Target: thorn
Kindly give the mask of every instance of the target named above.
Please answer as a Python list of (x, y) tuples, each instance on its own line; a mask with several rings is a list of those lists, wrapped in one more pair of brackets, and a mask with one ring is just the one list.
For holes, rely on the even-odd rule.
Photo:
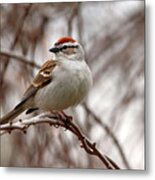
[(11, 122), (13, 121), (9, 122), (10, 126), (12, 126), (13, 122)]
[(83, 144), (81, 144), (80, 147), (83, 148), (84, 148)]
[(94, 141), (93, 146), (94, 147), (96, 147), (96, 143)]
[(49, 126), (52, 126), (52, 123), (49, 123)]
[(22, 121), (22, 119), (19, 119), (20, 124)]
[(25, 130), (23, 130), (23, 133), (26, 134), (28, 132)]
[(55, 128), (59, 128), (59, 125), (57, 124), (54, 125)]
[(78, 138), (80, 141), (85, 139), (85, 137), (83, 136)]
[(64, 129), (64, 131), (67, 131), (68, 130), (66, 126)]

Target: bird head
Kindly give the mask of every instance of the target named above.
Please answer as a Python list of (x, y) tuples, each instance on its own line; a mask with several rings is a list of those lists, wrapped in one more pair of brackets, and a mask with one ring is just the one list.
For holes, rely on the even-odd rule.
[(56, 59), (61, 60), (71, 60), (76, 61), (76, 60), (80, 61), (84, 60), (84, 52), (82, 46), (75, 40), (71, 37), (63, 37), (59, 39), (58, 40), (50, 50), (49, 48), (49, 51), (55, 54)]

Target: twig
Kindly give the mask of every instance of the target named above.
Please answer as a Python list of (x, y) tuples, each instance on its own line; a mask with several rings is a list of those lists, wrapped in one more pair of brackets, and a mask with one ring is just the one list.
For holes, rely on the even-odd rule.
[(98, 117), (93, 113), (87, 105), (88, 104), (84, 103), (84, 106), (87, 112), (93, 117), (95, 121), (101, 125), (109, 136), (110, 136), (117, 148), (123, 161), (123, 162), (128, 169), (132, 169), (131, 168), (128, 161), (127, 160), (126, 156), (118, 140), (112, 131), (108, 126), (109, 125), (107, 125)]
[(67, 26), (68, 28), (68, 35), (71, 36), (72, 36), (72, 30), (73, 26), (72, 28), (73, 24), (73, 21), (76, 16), (78, 11), (79, 3), (76, 3), (72, 8), (68, 18)]
[[(10, 47), (10, 50), (14, 50), (15, 47), (18, 41), (20, 36), (25, 22), (28, 16), (32, 6), (32, 4), (29, 4), (25, 9), (25, 10), (23, 14), (20, 18), (20, 20), (17, 25), (16, 29), (16, 33), (13, 41)], [(5, 75), (6, 70), (7, 72), (8, 63), (9, 65), (9, 60), (8, 57), (4, 64), (4, 68), (2, 69), (2, 73), (0, 73), (4, 76), (2, 77), (1, 78), (1, 86), (3, 83), (3, 79)]]
[(26, 119), (15, 122), (4, 124), (0, 126), (0, 134), (3, 135), (6, 133), (10, 133), (14, 130), (21, 130), (24, 132), (32, 125), (38, 124), (45, 123), (49, 124), (50, 126), (59, 127), (63, 127), (67, 129), (75, 135), (77, 136), (77, 137), (80, 141), (82, 145), (81, 146), (86, 152), (90, 154), (98, 157), (102, 162), (107, 169), (120, 169), (117, 164), (113, 162), (110, 158), (105, 155), (101, 154), (101, 152), (97, 149), (96, 144), (97, 143), (92, 143), (80, 130), (77, 125), (68, 119), (61, 119), (57, 116), (52, 114), (47, 114), (43, 113), (43, 114), (38, 115), (29, 119)]
[(17, 61), (28, 65), (33, 67), (40, 68), (40, 66), (33, 61), (31, 60), (25, 59), (24, 57), (20, 56), (18, 56), (9, 52), (6, 52), (2, 51), (1, 50), (0, 55), (4, 56), (8, 58), (12, 58)]

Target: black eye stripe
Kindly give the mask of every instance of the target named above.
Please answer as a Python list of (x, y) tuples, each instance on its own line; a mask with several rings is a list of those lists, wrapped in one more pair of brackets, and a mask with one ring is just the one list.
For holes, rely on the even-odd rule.
[(64, 45), (61, 49), (74, 48), (78, 48), (77, 44), (76, 46), (72, 45), (70, 45), (66, 46), (68, 45)]
[(70, 48), (78, 48), (78, 45), (64, 45), (63, 47), (59, 48), (59, 51), (64, 50)]

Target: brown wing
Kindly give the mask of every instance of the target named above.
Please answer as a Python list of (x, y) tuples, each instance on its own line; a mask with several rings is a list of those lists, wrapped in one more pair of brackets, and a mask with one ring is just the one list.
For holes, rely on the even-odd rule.
[(58, 65), (58, 62), (56, 61), (50, 61), (52, 60), (45, 62), (38, 73), (34, 79), (32, 83), (32, 87), (33, 86), (37, 88), (43, 87), (45, 85), (49, 83), (52, 79), (51, 80), (52, 76), (52, 72), (54, 68)]
[(24, 94), (24, 95), (20, 104), (19, 105), (23, 104), (28, 98), (32, 96), (36, 93), (38, 89), (43, 87), (52, 81), (52, 72), (55, 67), (59, 64), (58, 61), (54, 61), (50, 60), (46, 62), (42, 65), (42, 66), (38, 73), (35, 77), (31, 84)]

